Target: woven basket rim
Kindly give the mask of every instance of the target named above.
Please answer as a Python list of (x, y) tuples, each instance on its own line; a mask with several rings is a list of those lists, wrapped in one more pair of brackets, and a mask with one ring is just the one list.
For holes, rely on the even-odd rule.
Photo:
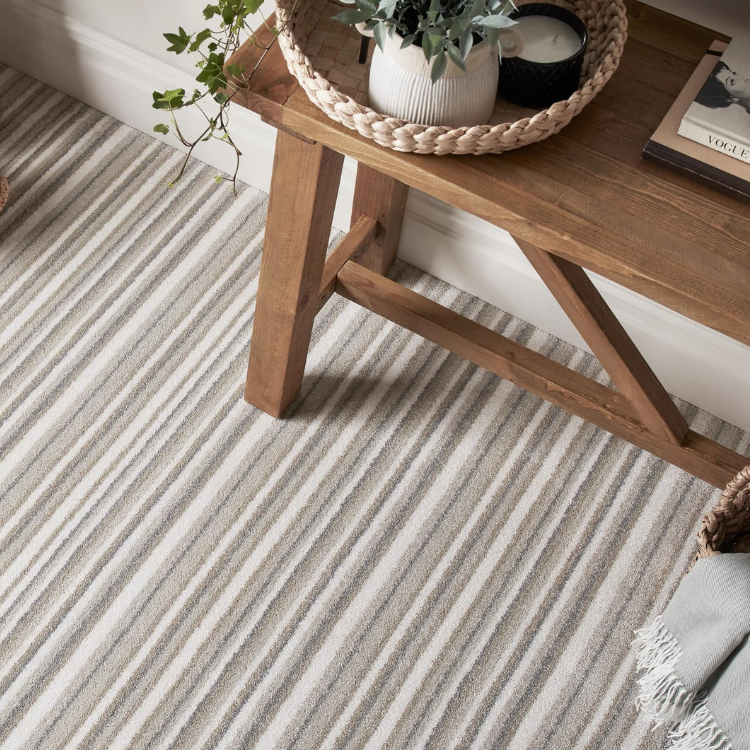
[(727, 484), (717, 505), (703, 516), (697, 538), (699, 550), (696, 559), (723, 554), (730, 545), (750, 535), (750, 464), (744, 468)]
[[(562, 4), (577, 13), (587, 25), (586, 9), (599, 8), (595, 21), (603, 27), (593, 32), (589, 27), (589, 55), (593, 54), (597, 39), (603, 36), (606, 43), (596, 56), (593, 64), (589, 62), (586, 80), (568, 99), (557, 102), (533, 115), (510, 123), (490, 124), (453, 128), (449, 126), (423, 125), (379, 113), (342, 92), (315, 68), (295, 37), (295, 20), (311, 0), (276, 0), (278, 18), (282, 28), (279, 40), (283, 55), (291, 73), (300, 83), (310, 99), (330, 117), (346, 126), (397, 150), (413, 150), (430, 153), (429, 144), (449, 146), (454, 143), (462, 147), (457, 151), (471, 153), (498, 153), (537, 141), (559, 131), (595, 97), (617, 68), (627, 36), (627, 18), (624, 0), (608, 0), (604, 4), (594, 0), (566, 0)], [(426, 148), (401, 148), (387, 141), (402, 138)], [(435, 148), (434, 153), (453, 153), (457, 149)], [(466, 149), (475, 141), (482, 146), (477, 150)], [(605, 28), (603, 18), (610, 19)], [(294, 17), (288, 15), (294, 8)]]

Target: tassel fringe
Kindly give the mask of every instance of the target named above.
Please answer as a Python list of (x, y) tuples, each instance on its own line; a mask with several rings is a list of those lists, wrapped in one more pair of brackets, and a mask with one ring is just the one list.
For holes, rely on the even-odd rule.
[(656, 727), (666, 724), (676, 724), (686, 717), (695, 698), (695, 693), (688, 691), (680, 682), (675, 673), (676, 665), (683, 652), (677, 641), (665, 625), (661, 616), (658, 616), (651, 625), (636, 632), (635, 644), (640, 650), (637, 663), (637, 670), (643, 673), (638, 680), (639, 691), (636, 700), (637, 709), (642, 711), (654, 722)]
[(670, 750), (732, 750), (731, 742), (717, 724), (707, 706), (707, 695), (701, 691), (692, 707), (689, 715), (682, 720), (669, 734), (671, 741)]
[(671, 728), (669, 737), (672, 741), (668, 750), (731, 750), (731, 743), (717, 724), (707, 706), (707, 695), (703, 692), (688, 691), (676, 676), (676, 665), (682, 655), (681, 647), (664, 623), (663, 618), (659, 615), (652, 624), (636, 632), (635, 645), (640, 649), (636, 669), (642, 673), (638, 681), (639, 690), (636, 700), (637, 709), (643, 711), (656, 727), (668, 724)]

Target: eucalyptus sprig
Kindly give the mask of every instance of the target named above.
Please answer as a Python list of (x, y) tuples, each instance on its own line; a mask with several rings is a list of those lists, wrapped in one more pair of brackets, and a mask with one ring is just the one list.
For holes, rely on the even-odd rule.
[(430, 74), (433, 84), (444, 74), (449, 59), (462, 70), (466, 72), (466, 61), (475, 41), (486, 40), (493, 49), (498, 47), (501, 29), (518, 23), (507, 16), (516, 8), (512, 0), (380, 0), (377, 4), (371, 0), (340, 0), (357, 7), (342, 12), (333, 17), (337, 21), (351, 25), (364, 24), (365, 31), (372, 31), (374, 38), (380, 49), (384, 50), (386, 38), (397, 33), (403, 38), (401, 49), (414, 44), (422, 47), (426, 60), (432, 63)]
[[(216, 139), (226, 143), (235, 150), (236, 162), (234, 173), (229, 180), (235, 190), (241, 152), (229, 133), (229, 104), (238, 92), (249, 87), (250, 81), (280, 33), (281, 27), (271, 24), (262, 15), (264, 27), (270, 32), (270, 41), (263, 42), (249, 25), (248, 18), (259, 12), (263, 0), (218, 0), (204, 8), (204, 20), (212, 22), (211, 26), (194, 33), (187, 33), (181, 26), (176, 33), (165, 33), (164, 37), (171, 43), (167, 50), (179, 55), (185, 53), (192, 56), (199, 71), (195, 79), (202, 87), (195, 88), (189, 97), (182, 88), (153, 93), (153, 108), (169, 112), (171, 124), (159, 123), (154, 127), (154, 131), (165, 135), (170, 133), (170, 124), (176, 136), (188, 151), (174, 182), (182, 176), (190, 156), (198, 143)], [(207, 125), (197, 138), (189, 139), (181, 130), (176, 113), (191, 106), (202, 115)], [(250, 71), (241, 61), (227, 64), (233, 54), (248, 40), (262, 50)], [(206, 111), (212, 100), (218, 107), (218, 111), (212, 106), (213, 113)], [(215, 180), (220, 183), (223, 178), (217, 175)]]

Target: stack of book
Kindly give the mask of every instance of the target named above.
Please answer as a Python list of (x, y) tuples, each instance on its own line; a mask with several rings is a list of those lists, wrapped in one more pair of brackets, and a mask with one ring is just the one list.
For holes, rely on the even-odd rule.
[(729, 45), (716, 41), (698, 66), (665, 118), (644, 149), (643, 158), (660, 164), (731, 196), (750, 203), (750, 43), (737, 39)]

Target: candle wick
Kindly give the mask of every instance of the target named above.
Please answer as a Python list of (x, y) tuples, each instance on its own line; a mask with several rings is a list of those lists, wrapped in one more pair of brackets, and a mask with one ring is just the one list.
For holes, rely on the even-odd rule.
[(559, 31), (555, 36), (552, 41), (553, 43), (554, 44), (559, 36)]

